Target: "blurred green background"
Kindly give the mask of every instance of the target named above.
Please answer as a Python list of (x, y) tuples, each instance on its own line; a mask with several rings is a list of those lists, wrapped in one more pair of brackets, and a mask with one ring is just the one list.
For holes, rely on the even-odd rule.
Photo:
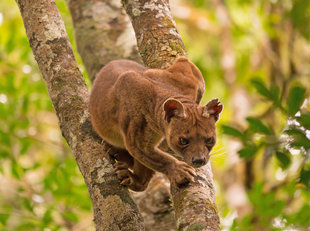
[[(310, 0), (205, 0), (171, 1), (171, 9), (186, 47), (189, 57), (200, 69), (205, 77), (206, 91), (203, 102), (218, 96), (224, 105), (224, 111), (218, 124), (218, 141), (211, 158), (217, 193), (216, 199), (223, 230), (310, 230), (310, 104), (309, 100), (310, 78)], [(44, 83), (30, 49), (18, 8), (14, 0), (5, 0), (0, 2), (0, 230), (93, 230), (91, 202), (86, 187), (70, 150), (61, 135), (55, 114)], [(57, 0), (57, 4), (64, 20), (68, 34), (80, 67), (88, 83), (87, 75), (75, 47), (74, 34), (70, 15), (65, 1)]]

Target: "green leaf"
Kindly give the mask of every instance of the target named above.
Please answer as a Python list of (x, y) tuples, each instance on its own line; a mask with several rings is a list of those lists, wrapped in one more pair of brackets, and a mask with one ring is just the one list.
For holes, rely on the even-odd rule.
[(0, 150), (0, 158), (6, 158), (11, 154), (9, 152), (4, 150)]
[(284, 169), (285, 169), (290, 165), (291, 161), (291, 160), (288, 154), (278, 151), (276, 152), (276, 156), (280, 163), (280, 166)]
[(256, 118), (249, 117), (245, 120), (247, 120), (250, 126), (250, 129), (254, 132), (260, 133), (268, 135), (270, 135), (272, 134), (272, 130), (260, 120)]
[(305, 95), (306, 91), (304, 88), (300, 87), (296, 86), (298, 87), (293, 87), (290, 91), (287, 104), (288, 108), (288, 111), (289, 115), (294, 116), (300, 108), (305, 98)]
[(21, 147), (20, 152), (21, 154), (25, 154), (31, 145), (31, 141), (29, 139), (25, 138), (21, 138), (20, 141)]
[(63, 214), (64, 218), (68, 220), (73, 222), (77, 222), (78, 220), (78, 216), (74, 213), (70, 211), (65, 212)]
[(300, 174), (300, 178), (299, 179), (301, 183), (308, 187), (310, 187), (310, 170), (302, 169)]
[(310, 149), (310, 141), (306, 136), (303, 131), (300, 130), (295, 128), (291, 128), (285, 131), (284, 132), (290, 136), (293, 140), (290, 143), (291, 146), (294, 147), (300, 148), (301, 147), (305, 148), (306, 150)]
[(0, 222), (1, 224), (6, 225), (6, 223), (10, 215), (8, 214), (0, 213)]
[(274, 99), (272, 94), (267, 88), (263, 82), (262, 80), (258, 79), (252, 79), (251, 82), (254, 87), (255, 87), (259, 94), (270, 100)]
[(277, 85), (273, 85), (270, 90), (270, 92), (273, 98), (274, 102), (278, 103), (279, 101), (280, 90), (278, 86)]
[(11, 172), (12, 174), (15, 178), (20, 179), (22, 174), (23, 174), (23, 170), (19, 163), (14, 160), (12, 161)]
[(237, 129), (227, 125), (222, 125), (222, 131), (224, 134), (232, 136), (238, 138), (243, 139), (245, 136), (242, 132)]
[(309, 1), (307, 0), (297, 0), (299, 1), (294, 1), (290, 14), (290, 18), (292, 21), (294, 29), (299, 32), (302, 36), (308, 40), (309, 40), (310, 36), (310, 33), (309, 26), (303, 23), (310, 20), (309, 13)]
[(42, 223), (44, 227), (48, 225), (52, 220), (51, 211), (51, 209), (48, 209), (44, 214), (43, 218), (42, 219)]
[(30, 200), (26, 199), (25, 200), (24, 198), (23, 203), (25, 207), (28, 211), (33, 212), (33, 206), (31, 204)]
[(238, 151), (240, 157), (243, 158), (248, 159), (254, 156), (258, 149), (256, 146), (245, 146), (245, 147)]
[(296, 117), (297, 121), (301, 124), (301, 126), (309, 130), (310, 130), (310, 114), (305, 113), (307, 114), (302, 114), (298, 117)]
[(35, 230), (35, 228), (39, 228), (37, 226), (37, 224), (35, 224), (32, 222), (25, 222), (27, 223), (23, 223), (19, 225), (18, 226), (16, 230), (17, 231), (33, 230)]

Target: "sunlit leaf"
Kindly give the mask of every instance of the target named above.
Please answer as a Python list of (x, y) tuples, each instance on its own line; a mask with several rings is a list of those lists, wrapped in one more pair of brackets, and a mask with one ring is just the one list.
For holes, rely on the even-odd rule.
[(4, 225), (5, 225), (10, 215), (8, 214), (0, 213), (0, 223)]
[(286, 153), (282, 153), (284, 152), (277, 151), (276, 154), (276, 156), (279, 161), (281, 167), (285, 169), (290, 165), (291, 161), (291, 160), (288, 154)]
[(0, 150), (0, 158), (5, 158), (9, 156), (9, 152), (4, 150)]
[(17, 161), (12, 161), (11, 170), (12, 175), (16, 178), (19, 179), (20, 179), (21, 176), (23, 172), (23, 170), (19, 163), (15, 162)]
[(238, 151), (239, 156), (242, 158), (248, 159), (254, 156), (258, 149), (256, 146), (245, 146), (245, 147)]
[(301, 125), (302, 126), (307, 129), (310, 130), (310, 114), (302, 114), (298, 117), (296, 117), (297, 120)]
[(19, 225), (18, 226), (16, 230), (17, 231), (22, 231), (31, 230), (35, 230), (35, 228), (38, 228), (36, 223), (35, 225), (33, 222), (24, 222), (26, 223), (22, 223)]
[(299, 33), (305, 37), (303, 38), (310, 39), (310, 29), (309, 25), (305, 25), (304, 21), (305, 22), (310, 20), (309, 11), (310, 5), (308, 0), (295, 0), (290, 13), (290, 19), (291, 19), (295, 29), (301, 32)]
[(279, 98), (280, 90), (278, 86), (277, 85), (273, 85), (270, 90), (270, 92), (273, 98), (274, 102), (277, 102), (278, 104)]
[(305, 95), (306, 91), (304, 88), (300, 87), (293, 87), (290, 91), (287, 104), (288, 106), (288, 111), (289, 115), (294, 116), (297, 112), (301, 106), (305, 98)]
[(238, 138), (243, 139), (245, 136), (241, 131), (233, 127), (226, 125), (222, 125), (222, 131), (224, 134), (232, 136)]
[(272, 133), (272, 132), (271, 128), (264, 124), (261, 120), (256, 118), (249, 117), (245, 120), (247, 120), (250, 126), (251, 131), (264, 134), (269, 135), (273, 134)]
[(254, 207), (255, 211), (259, 216), (260, 217), (275, 217), (279, 215), (282, 211), (285, 206), (285, 202), (281, 200), (278, 199), (273, 192), (268, 193), (264, 192), (263, 188), (263, 184), (256, 184), (258, 185), (254, 185), (253, 189), (249, 192), (249, 198)]
[(286, 135), (287, 134), (291, 136), (290, 137), (293, 139), (290, 143), (290, 144), (292, 147), (296, 147), (298, 148), (303, 147), (307, 150), (310, 149), (310, 141), (306, 136), (303, 131), (299, 130), (301, 129), (293, 128), (289, 128), (291, 129), (285, 130)]
[(51, 209), (48, 209), (44, 214), (43, 219), (42, 217), (42, 221), (43, 227), (44, 227), (49, 224), (52, 220), (51, 211)]
[(19, 140), (21, 141), (21, 147), (20, 152), (21, 154), (25, 154), (31, 145), (31, 141), (28, 139), (23, 138)]
[(308, 187), (310, 187), (310, 170), (302, 169), (300, 173), (300, 179), (299, 179), (301, 183), (307, 186)]
[(257, 79), (252, 79), (251, 82), (254, 87), (255, 87), (259, 94), (265, 97), (270, 100), (274, 99), (273, 98), (273, 96), (271, 92), (270, 92), (262, 81), (263, 80)]
[(68, 220), (73, 222), (77, 222), (78, 220), (78, 218), (76, 214), (72, 212), (68, 211), (63, 213), (64, 218)]
[(25, 207), (28, 211), (33, 212), (33, 206), (31, 205), (31, 201), (28, 199), (23, 199), (23, 203)]

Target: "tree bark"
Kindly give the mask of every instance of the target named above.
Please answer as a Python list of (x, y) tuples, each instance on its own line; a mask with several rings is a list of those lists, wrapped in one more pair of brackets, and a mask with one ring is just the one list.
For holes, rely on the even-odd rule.
[[(79, 52), (91, 80), (94, 80), (96, 73), (108, 62), (115, 59), (121, 59), (125, 58), (134, 60), (141, 63), (143, 63), (138, 53), (135, 36), (130, 20), (119, 1), (115, 1), (99, 0), (95, 1), (75, 0), (67, 0), (71, 14), (75, 30), (75, 37)], [(168, 180), (161, 174), (156, 173), (145, 192), (131, 192), (132, 197), (138, 206), (141, 213), (144, 219), (144, 225), (147, 230), (162, 230), (167, 229), (171, 230), (175, 229), (174, 213), (171, 205)]]
[(177, 29), (176, 24), (170, 12), (168, 1), (164, 0), (153, 1), (149, 0), (133, 1), (135, 0), (122, 0), (125, 9), (131, 20), (136, 36), (139, 52), (145, 65), (152, 68), (168, 68), (174, 61), (177, 57), (186, 55), (185, 48)]
[(31, 48), (47, 86), (49, 94), (58, 117), (61, 130), (64, 136), (73, 152), (88, 189), (93, 205), (94, 215), (94, 219), (96, 230), (143, 230), (142, 218), (138, 211), (137, 207), (129, 195), (128, 191), (125, 187), (121, 187), (110, 163), (103, 153), (103, 147), (101, 143), (101, 139), (94, 133), (91, 127), (88, 109), (88, 89), (79, 70), (66, 33), (64, 25), (54, 1), (52, 0), (17, 0)]
[[(63, 134), (72, 150), (88, 188), (94, 207), (94, 218), (96, 230), (143, 230), (142, 220), (136, 206), (130, 198), (126, 189), (120, 186), (109, 161), (104, 158), (103, 149), (100, 138), (92, 131), (87, 107), (88, 103), (88, 91), (76, 64), (65, 30), (55, 3), (51, 0), (41, 1), (17, 0), (24, 22), (29, 41), (38, 64), (47, 85), (49, 93), (56, 111)], [(124, 1), (125, 8), (131, 17), (135, 30), (140, 53), (145, 64), (150, 67), (165, 68), (172, 64), (176, 57), (186, 54), (183, 43), (178, 33), (173, 19), (170, 13), (168, 3), (164, 1)], [(78, 47), (91, 79), (98, 70), (111, 59), (123, 58), (123, 54), (126, 50), (129, 58), (137, 59), (134, 48), (127, 50), (128, 46), (123, 46), (120, 39), (118, 44), (114, 43), (126, 26), (121, 28), (118, 34), (108, 34), (108, 36), (92, 30), (98, 30), (110, 26), (117, 26), (113, 22), (123, 21), (112, 17), (107, 22), (100, 15), (109, 11), (101, 11), (93, 4), (100, 4), (102, 8), (116, 9), (113, 2), (104, 5), (104, 1), (96, 1), (89, 5), (87, 1), (84, 2), (85, 7), (82, 11), (75, 7), (73, 0), (70, 7), (76, 28), (76, 35), (90, 39), (82, 41)], [(219, 230), (219, 219), (214, 201), (214, 189), (210, 164), (203, 169), (197, 170), (198, 177), (194, 183), (185, 188), (171, 188), (176, 214), (177, 225), (179, 230), (193, 229), (198, 230)], [(95, 11), (96, 18), (94, 25), (83, 22), (85, 17), (91, 17)], [(112, 52), (116, 44), (120, 52)], [(97, 50), (97, 46), (103, 46), (101, 51)], [(91, 14), (86, 11), (90, 9), (94, 10)]]
[[(186, 52), (182, 41), (173, 18), (170, 12), (168, 1), (164, 0), (159, 0), (155, 1), (149, 0), (138, 1), (132, 0), (122, 0), (124, 7), (132, 22), (136, 35), (139, 52), (145, 65), (154, 68), (166, 68), (170, 66), (178, 56), (185, 56)], [(213, 181), (213, 177), (210, 162), (204, 168), (196, 169), (197, 176), (196, 180), (187, 187), (183, 188), (178, 188), (171, 186), (171, 191), (175, 212), (175, 217), (178, 230), (220, 230), (220, 223), (215, 201), (215, 193)]]
[(131, 59), (140, 62), (142, 62), (138, 53), (132, 26), (128, 17), (122, 7), (120, 1), (116, 0), (99, 0), (95, 1), (83, 0), (67, 0), (74, 26), (75, 32), (75, 37), (78, 50), (91, 80), (94, 80), (95, 76), (104, 65), (110, 61), (118, 59)]

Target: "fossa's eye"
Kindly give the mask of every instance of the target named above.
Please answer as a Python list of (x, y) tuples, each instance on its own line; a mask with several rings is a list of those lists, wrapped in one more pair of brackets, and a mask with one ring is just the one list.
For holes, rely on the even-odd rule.
[(208, 148), (212, 148), (212, 146), (213, 146), (215, 142), (214, 137), (210, 137), (205, 139), (205, 144)]
[(179, 141), (178, 139), (180, 145), (185, 146), (187, 146), (189, 144), (189, 140), (183, 137), (179, 137)]

